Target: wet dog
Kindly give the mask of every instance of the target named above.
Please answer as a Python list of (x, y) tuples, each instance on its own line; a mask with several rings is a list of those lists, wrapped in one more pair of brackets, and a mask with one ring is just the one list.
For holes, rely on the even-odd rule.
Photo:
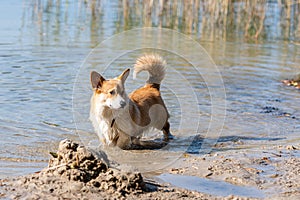
[[(130, 72), (130, 69), (126, 69), (122, 74), (115, 78), (111, 79), (106, 79), (101, 75), (95, 71), (91, 72), (91, 83), (93, 90), (93, 94), (91, 98), (90, 119), (101, 141), (104, 145), (117, 146), (122, 149), (151, 149), (160, 148), (165, 145), (171, 136), (170, 131), (170, 125), (168, 121), (169, 115), (166, 107), (160, 93), (160, 85), (165, 76), (166, 70), (166, 61), (158, 55), (154, 54), (148, 54), (137, 59), (134, 68), (134, 78), (140, 71), (146, 71), (150, 74), (144, 86), (127, 95), (125, 89), (125, 82)], [(152, 141), (144, 141), (140, 140), (140, 136), (146, 131), (152, 128), (162, 130), (164, 137), (164, 142), (159, 143)]]

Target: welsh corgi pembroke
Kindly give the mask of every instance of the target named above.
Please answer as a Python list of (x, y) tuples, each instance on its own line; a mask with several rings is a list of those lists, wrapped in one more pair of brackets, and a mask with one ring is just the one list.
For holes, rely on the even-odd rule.
[[(135, 60), (133, 77), (142, 71), (146, 71), (150, 74), (144, 86), (127, 95), (125, 89), (125, 82), (131, 70), (127, 68), (122, 74), (115, 78), (111, 79), (106, 79), (101, 75), (93, 70), (91, 73), (91, 83), (93, 90), (93, 94), (91, 98), (90, 117), (95, 130), (103, 144), (110, 146), (116, 146), (124, 150), (135, 149), (152, 149), (164, 147), (172, 136), (170, 132), (169, 115), (166, 107), (160, 93), (160, 85), (166, 74), (166, 61), (160, 56), (156, 54), (147, 54)], [(139, 139), (143, 133), (152, 128), (163, 131), (164, 141), (159, 143), (152, 141), (143, 141)]]

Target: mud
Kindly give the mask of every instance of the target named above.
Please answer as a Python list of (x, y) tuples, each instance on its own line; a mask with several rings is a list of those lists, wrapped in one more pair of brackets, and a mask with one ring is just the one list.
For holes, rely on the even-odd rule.
[[(300, 195), (300, 163), (299, 154), (300, 144), (295, 144), (284, 146), (263, 147), (253, 150), (212, 151), (212, 153), (203, 155), (183, 154), (182, 158), (172, 166), (166, 169), (158, 176), (148, 174), (143, 177), (140, 172), (127, 172), (110, 167), (105, 160), (98, 158), (90, 151), (76, 143), (69, 140), (64, 140), (59, 143), (58, 151), (51, 154), (48, 167), (37, 173), (17, 178), (0, 180), (0, 198), (11, 199), (131, 199), (244, 199), (298, 199)], [(163, 181), (164, 174), (171, 174), (184, 175), (167, 180)], [(223, 143), (222, 148), (229, 144)]]
[(293, 78), (292, 79), (288, 79), (282, 80), (282, 83), (288, 86), (294, 87), (295, 88), (300, 89), (300, 74), (297, 75)]

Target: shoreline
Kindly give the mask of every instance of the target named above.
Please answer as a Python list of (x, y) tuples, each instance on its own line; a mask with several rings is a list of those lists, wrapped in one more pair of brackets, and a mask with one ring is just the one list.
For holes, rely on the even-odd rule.
[(29, 198), (34, 199), (56, 198), (88, 199), (92, 198), (113, 199), (130, 199), (134, 198), (145, 199), (223, 199), (294, 199), (300, 198), (300, 185), (299, 181), (300, 175), (300, 144), (264, 146), (254, 149), (244, 149), (213, 152), (202, 156), (197, 156), (185, 153), (175, 164), (163, 170), (159, 176), (152, 177), (136, 172), (127, 172), (109, 167), (104, 160), (98, 159), (89, 151), (82, 146), (69, 140), (62, 140), (59, 145), (57, 153), (53, 153), (48, 166), (40, 172), (19, 177), (4, 179), (0, 179), (0, 198), (19, 199)]

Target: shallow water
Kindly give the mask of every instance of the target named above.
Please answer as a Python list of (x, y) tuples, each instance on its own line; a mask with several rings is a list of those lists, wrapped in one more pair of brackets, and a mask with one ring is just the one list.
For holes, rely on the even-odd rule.
[(253, 187), (249, 187), (237, 186), (223, 181), (219, 181), (202, 178), (197, 177), (193, 176), (187, 176), (172, 174), (162, 174), (158, 176), (157, 177), (157, 178), (164, 182), (169, 183), (174, 186), (186, 189), (208, 194), (224, 197), (231, 195), (241, 196), (242, 197), (262, 198), (266, 197), (264, 193), (258, 189)]
[[(50, 4), (45, 1), (37, 2), (33, 1), (27, 2), (15, 0), (1, 3), (0, 60), (1, 69), (0, 118), (0, 177), (19, 175), (37, 171), (46, 166), (50, 151), (54, 151), (62, 138), (79, 139), (77, 133), (83, 141), (92, 141), (92, 145), (97, 145), (97, 138), (94, 134), (86, 115), (89, 108), (88, 97), (92, 94), (89, 85), (84, 85), (81, 92), (84, 93), (81, 104), (84, 110), (79, 111), (83, 113), (82, 124), (76, 129), (72, 107), (73, 83), (88, 83), (88, 77), (75, 77), (87, 55), (98, 43), (114, 34), (141, 25), (136, 23), (131, 25), (119, 23), (121, 17), (119, 12), (120, 4), (106, 1), (95, 14), (85, 3), (61, 1), (63, 2)], [(281, 40), (270, 40), (253, 43), (233, 38), (224, 41), (219, 39), (213, 41), (206, 36), (190, 35), (202, 45), (217, 65), (222, 76), (226, 93), (226, 116), (221, 138), (213, 139), (211, 143), (218, 142), (241, 140), (244, 144), (238, 148), (252, 148), (260, 145), (281, 144), (300, 141), (300, 116), (299, 112), (300, 94), (298, 90), (284, 86), (280, 83), (281, 79), (287, 78), (299, 73), (300, 54), (299, 45)], [(189, 63), (183, 59), (169, 52), (162, 52), (175, 70), (188, 79), (199, 101), (198, 105), (200, 121), (196, 118), (188, 119), (191, 125), (200, 123), (196, 133), (189, 129), (178, 131), (181, 113), (181, 109), (178, 105), (178, 99), (171, 89), (171, 85), (178, 84), (178, 74), (171, 70), (162, 88), (162, 93), (171, 114), (170, 120), (175, 139), (168, 149), (163, 151), (182, 152), (187, 150), (191, 153), (199, 153), (202, 147), (201, 140), (195, 140), (190, 148), (189, 144), (193, 141), (192, 135), (199, 135), (205, 136), (211, 116), (211, 97), (203, 78), (195, 74)], [(129, 54), (123, 55), (112, 64), (121, 67), (105, 72), (108, 77), (114, 76), (132, 64), (141, 51), (136, 51)], [(98, 57), (88, 61), (88, 66), (82, 66), (88, 71), (92, 69), (98, 69), (105, 58)], [(135, 82), (131, 79), (127, 84), (127, 90), (131, 91), (144, 82), (142, 78)], [(125, 47), (132, 41), (124, 41), (110, 48)], [(187, 99), (185, 108), (188, 112), (197, 113), (193, 108), (188, 106), (191, 102)], [(176, 92), (184, 94), (188, 92), (185, 87), (177, 87)], [(108, 58), (111, 53), (107, 51)]]

